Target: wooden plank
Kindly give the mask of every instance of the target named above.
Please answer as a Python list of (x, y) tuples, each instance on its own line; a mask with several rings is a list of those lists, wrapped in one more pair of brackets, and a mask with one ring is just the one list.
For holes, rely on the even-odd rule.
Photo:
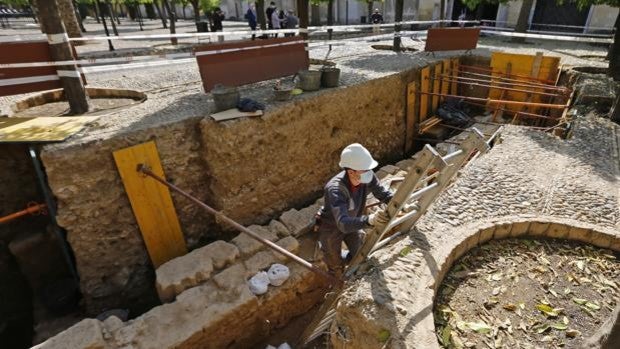
[(254, 112), (242, 112), (235, 108), (231, 109), (209, 115), (216, 121), (222, 121), (239, 118), (244, 117), (251, 117), (264, 115), (262, 110), (258, 110)]
[[(451, 62), (448, 58), (443, 60), (442, 69), (442, 74), (444, 77), (449, 76), (451, 76)], [(447, 81), (442, 81), (441, 86), (441, 94), (446, 95), (450, 93), (450, 83)], [(442, 101), (440, 102), (445, 102), (446, 97), (442, 96), (440, 100)]]
[(471, 50), (476, 48), (479, 38), (480, 28), (429, 28), (427, 32), (427, 37), (425, 47), (426, 52), (446, 51), (455, 50)]
[(0, 142), (56, 142), (63, 141), (72, 135), (78, 132), (88, 124), (96, 120), (101, 116), (82, 116), (78, 117), (39, 117), (17, 118), (0, 118)]
[(151, 260), (155, 268), (172, 259), (187, 253), (187, 249), (175, 209), (168, 188), (150, 178), (145, 177), (136, 170), (139, 164), (146, 164), (157, 175), (165, 178), (163, 170), (154, 140), (146, 143), (115, 151), (113, 155), (136, 219), (140, 229)]
[(451, 64), (452, 68), (451, 77), (453, 81), (451, 85), (450, 92), (450, 94), (457, 95), (458, 95), (458, 87), (457, 82), (459, 66), (459, 58), (452, 58), (451, 60)]
[[(433, 77), (434, 75), (433, 82), (433, 93), (438, 94), (440, 93), (441, 81), (442, 62), (440, 62), (434, 66), (433, 71)], [(439, 96), (433, 94), (432, 99), (432, 105), (431, 109), (433, 114), (435, 114), (437, 110), (439, 102)]]
[(405, 151), (406, 155), (413, 150), (413, 139), (416, 133), (415, 128), (416, 124), (418, 124), (418, 115), (416, 105), (416, 91), (417, 87), (415, 82), (412, 82), (407, 85), (407, 99), (406, 122), (406, 130)]
[(428, 117), (429, 95), (426, 93), (430, 92), (429, 87), (430, 89), (430, 67), (427, 66), (421, 70), (421, 77), (420, 90), (423, 94), (420, 94), (420, 107), (419, 122), (423, 121)]

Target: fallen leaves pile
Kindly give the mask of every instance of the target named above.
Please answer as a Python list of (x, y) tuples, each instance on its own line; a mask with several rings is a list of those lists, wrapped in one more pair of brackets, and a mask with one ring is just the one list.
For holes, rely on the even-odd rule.
[(445, 348), (576, 348), (582, 340), (593, 334), (610, 315), (620, 300), (620, 263), (614, 252), (579, 243), (557, 240), (508, 239), (492, 241), (476, 248), (457, 261), (444, 280), (439, 290), (434, 310), (436, 330), (439, 341)]

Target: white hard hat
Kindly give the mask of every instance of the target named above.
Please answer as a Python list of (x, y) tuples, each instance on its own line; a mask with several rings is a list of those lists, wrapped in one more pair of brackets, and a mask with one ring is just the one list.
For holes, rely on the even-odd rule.
[(360, 171), (370, 170), (376, 167), (378, 164), (372, 157), (369, 151), (359, 143), (353, 143), (344, 148), (341, 154), (341, 157), (339, 165), (342, 168), (347, 168)]

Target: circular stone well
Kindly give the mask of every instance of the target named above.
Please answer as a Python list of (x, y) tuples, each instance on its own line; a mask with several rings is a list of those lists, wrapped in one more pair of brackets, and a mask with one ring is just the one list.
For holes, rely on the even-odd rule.
[(555, 239), (510, 238), (501, 240), (493, 240), (473, 248), (455, 263), (444, 279), (436, 295), (434, 314), (437, 337), (442, 347), (449, 348), (488, 347), (503, 348), (570, 348), (577, 347), (600, 328), (619, 304), (620, 268), (619, 253), (579, 242)]
[[(61, 116), (66, 114), (69, 110), (69, 105), (65, 98), (63, 89), (56, 89), (36, 94), (21, 100), (11, 106), (12, 113), (11, 117), (57, 116)], [(124, 89), (85, 87), (90, 100), (91, 110), (84, 115), (97, 115), (104, 114), (109, 110), (129, 107), (136, 104), (144, 102), (148, 97), (145, 93), (133, 90)]]

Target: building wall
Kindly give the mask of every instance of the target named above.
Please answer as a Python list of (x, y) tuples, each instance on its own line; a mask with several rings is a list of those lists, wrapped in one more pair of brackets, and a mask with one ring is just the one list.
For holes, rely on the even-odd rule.
[[(598, 5), (592, 7), (588, 24), (589, 27), (594, 27), (613, 28), (615, 22), (620, 10), (618, 7), (613, 7), (606, 5)], [(593, 28), (594, 31), (598, 28)]]

